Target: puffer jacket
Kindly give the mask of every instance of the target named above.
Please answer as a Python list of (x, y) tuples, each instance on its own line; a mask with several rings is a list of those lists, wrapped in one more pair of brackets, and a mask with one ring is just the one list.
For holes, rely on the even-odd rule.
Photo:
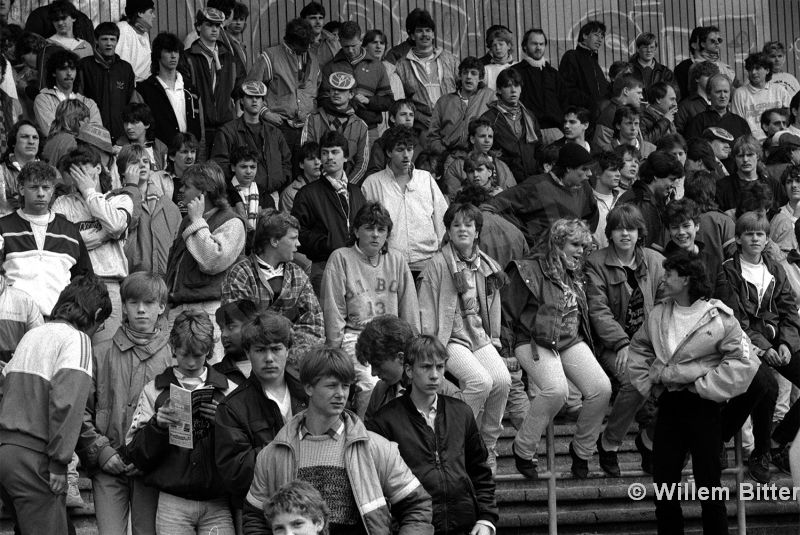
[(671, 391), (687, 390), (711, 401), (724, 402), (745, 392), (748, 388), (759, 367), (760, 363), (751, 350), (750, 341), (741, 328), (732, 310), (719, 300), (709, 299), (708, 309), (701, 319), (678, 345), (674, 353), (669, 355), (665, 346), (667, 331), (675, 304), (671, 299), (656, 305), (643, 325), (634, 336), (629, 347), (628, 371), (631, 382), (644, 397), (648, 397), (652, 391), (658, 397), (664, 390)]
[[(503, 326), (503, 346), (512, 349), (527, 344), (534, 344), (554, 350), (558, 349), (562, 320), (566, 307), (563, 290), (547, 271), (543, 265), (544, 257), (534, 257), (533, 259), (513, 261), (505, 270), (511, 282), (501, 291)], [(589, 348), (593, 347), (590, 329), (588, 306), (583, 285), (580, 281), (575, 280), (571, 286), (577, 297), (579, 320), (579, 333)]]
[(369, 422), (367, 428), (398, 444), (401, 456), (432, 498), (434, 531), (437, 535), (470, 533), (477, 520), (484, 520), (496, 525), (499, 517), (495, 496), (495, 482), (487, 462), (488, 454), (480, 434), (471, 409), (462, 401), (443, 395), (437, 397), (435, 431), (428, 426), (411, 399), (410, 394), (406, 394), (387, 403)]
[(715, 296), (731, 308), (738, 321), (755, 346), (762, 350), (776, 348), (783, 343), (793, 352), (800, 350), (800, 319), (790, 283), (783, 267), (767, 255), (762, 255), (763, 261), (773, 279), (766, 288), (760, 302), (756, 287), (743, 278), (740, 253), (736, 252), (730, 259), (723, 262), (717, 278)]
[(93, 352), (93, 380), (85, 411), (77, 449), (82, 465), (91, 474), (98, 472), (116, 452), (126, 461), (125, 437), (130, 427), (143, 388), (172, 364), (172, 351), (168, 343), (169, 332), (163, 329), (147, 346), (137, 346), (120, 327), (112, 338), (97, 345)]
[[(586, 265), (587, 285), (586, 289), (590, 320), (598, 341), (608, 350), (617, 351), (628, 345), (630, 340), (623, 327), (632, 291), (627, 282), (627, 275), (618, 258), (613, 245), (599, 250), (590, 255)], [(645, 318), (653, 307), (664, 272), (663, 265), (664, 257), (653, 249), (637, 247), (635, 253), (636, 263), (635, 274), (636, 280), (642, 292)]]
[[(138, 469), (144, 471), (143, 481), (149, 486), (186, 499), (202, 501), (221, 497), (225, 495), (222, 478), (216, 464), (214, 452), (215, 436), (214, 423), (199, 415), (193, 415), (193, 449), (183, 448), (169, 444), (169, 431), (156, 425), (156, 412), (170, 397), (170, 384), (181, 385), (174, 373), (174, 368), (170, 367), (144, 387), (126, 439), (128, 457)], [(206, 386), (214, 387), (213, 400), (220, 402), (237, 386), (211, 367), (207, 367)]]

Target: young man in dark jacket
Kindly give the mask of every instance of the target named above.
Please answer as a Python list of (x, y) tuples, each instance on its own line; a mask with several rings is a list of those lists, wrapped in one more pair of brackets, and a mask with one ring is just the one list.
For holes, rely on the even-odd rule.
[(548, 145), (562, 137), (561, 127), (563, 123), (563, 111), (568, 105), (568, 95), (566, 85), (558, 70), (551, 65), (544, 57), (547, 46), (547, 37), (542, 29), (532, 29), (527, 31), (523, 37), (522, 46), (525, 53), (521, 61), (512, 66), (520, 73), (523, 81), (523, 89), (520, 99), (523, 105), (534, 113), (542, 130), (543, 145)]
[(292, 344), (292, 326), (288, 319), (274, 312), (266, 311), (243, 326), (241, 334), (241, 345), (251, 366), (250, 376), (217, 407), (215, 426), (215, 455), (224, 488), (230, 493), (233, 507), (240, 514), (234, 514), (235, 521), (239, 518), (245, 497), (252, 481), (256, 457), (263, 447), (273, 440), (278, 432), (291, 417), (307, 407), (307, 397), (299, 381), (285, 370), (288, 354)]
[(492, 535), (499, 517), (495, 497), (495, 482), (487, 460), (488, 454), (469, 406), (457, 399), (437, 394), (443, 381), (447, 355), (446, 349), (435, 336), (421, 335), (410, 340), (404, 352), (404, 371), (411, 385), (404, 395), (389, 402), (369, 421), (368, 428), (397, 443), (402, 457), (432, 498), (435, 535), (470, 533), (474, 535)]
[(128, 62), (121, 59), (115, 52), (120, 33), (119, 27), (115, 24), (110, 22), (105, 22), (98, 25), (94, 32), (95, 40), (94, 56), (81, 59), (78, 66), (83, 78), (83, 94), (95, 101), (99, 109), (103, 124), (109, 130), (113, 143), (124, 134), (123, 122), (119, 111), (131, 102), (135, 91), (135, 77), (132, 67)]
[(303, 187), (296, 195), (291, 215), (297, 218), (300, 225), (300, 252), (306, 255), (312, 262), (310, 278), (313, 287), (318, 296), (326, 261), (335, 249), (346, 246), (350, 237), (350, 230), (356, 214), (366, 201), (360, 188), (349, 181), (344, 170), (344, 164), (348, 157), (348, 141), (342, 134), (332, 131), (324, 134), (319, 141), (323, 171), (321, 178)]
[[(152, 111), (155, 122), (151, 125), (153, 136), (170, 146), (176, 135), (181, 132), (190, 133), (199, 141), (202, 151), (199, 156), (205, 156), (204, 127), (202, 114), (203, 110), (199, 95), (192, 82), (177, 70), (183, 49), (180, 39), (175, 34), (161, 33), (152, 42), (152, 66), (153, 74), (145, 80), (137, 84), (136, 90)], [(171, 102), (172, 97), (179, 104), (176, 106)]]
[(588, 107), (592, 115), (592, 120), (597, 119), (599, 112), (599, 103), (608, 96), (609, 83), (598, 61), (598, 51), (604, 43), (606, 31), (606, 26), (600, 21), (592, 20), (583, 25), (579, 32), (579, 41), (575, 49), (566, 51), (560, 60), (559, 71), (567, 87), (569, 102), (574, 105)]

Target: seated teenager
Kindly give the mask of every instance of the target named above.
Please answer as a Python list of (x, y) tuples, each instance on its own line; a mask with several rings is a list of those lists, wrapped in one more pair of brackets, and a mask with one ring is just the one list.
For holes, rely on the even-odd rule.
[(689, 198), (668, 203), (664, 213), (664, 222), (667, 228), (670, 240), (664, 248), (664, 255), (668, 257), (681, 250), (693, 255), (701, 257), (709, 270), (708, 275), (709, 280), (712, 285), (716, 283), (716, 275), (720, 267), (715, 254), (711, 251), (706, 251), (706, 245), (698, 239), (699, 226), (701, 213), (697, 204)]
[[(646, 401), (631, 384), (627, 370), (630, 340), (643, 323), (654, 306), (663, 275), (663, 255), (642, 245), (646, 227), (639, 210), (634, 205), (625, 204), (614, 207), (609, 214), (605, 231), (609, 245), (590, 255), (586, 267), (588, 281), (587, 294), (590, 320), (598, 343), (598, 358), (608, 375), (621, 383), (605, 428), (597, 443), (601, 468), (611, 476), (620, 476), (617, 453), (639, 407)], [(645, 472), (652, 473), (652, 438), (646, 435), (640, 423), (640, 432), (635, 442), (642, 455), (642, 467)]]
[(461, 401), (438, 393), (443, 381), (448, 354), (446, 348), (435, 336), (419, 335), (410, 340), (404, 351), (404, 372), (411, 387), (404, 395), (389, 402), (370, 420), (367, 428), (398, 444), (401, 455), (433, 500), (434, 534), (464, 533), (468, 531), (473, 535), (493, 535), (499, 516), (495, 496), (495, 482), (488, 462), (488, 455), (470, 407)]

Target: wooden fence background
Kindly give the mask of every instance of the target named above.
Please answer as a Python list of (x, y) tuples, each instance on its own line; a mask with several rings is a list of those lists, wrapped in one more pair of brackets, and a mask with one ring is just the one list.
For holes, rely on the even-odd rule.
[[(671, 67), (688, 55), (688, 33), (697, 25), (715, 24), (720, 27), (724, 38), (723, 59), (735, 66), (738, 73), (743, 74), (743, 61), (748, 53), (759, 50), (767, 40), (781, 40), (787, 47), (787, 70), (797, 75), (800, 68), (800, 0), (562, 0), (558, 3), (552, 0), (321, 0), (327, 11), (327, 19), (355, 20), (365, 29), (378, 28), (385, 32), (393, 45), (405, 39), (404, 23), (407, 13), (418, 6), (429, 9), (437, 23), (439, 44), (460, 56), (485, 54), (484, 32), (491, 24), (506, 24), (519, 39), (527, 28), (542, 27), (549, 37), (549, 57), (557, 60), (566, 50), (574, 47), (578, 29), (589, 19), (601, 19), (608, 28), (605, 45), (599, 61), (605, 66), (616, 60), (626, 58), (632, 52), (636, 35), (648, 30), (659, 36), (659, 60)], [(286, 22), (298, 14), (307, 0), (240, 0), (249, 6), (251, 13), (248, 26), (249, 50), (257, 52), (280, 41)], [(182, 37), (191, 30), (195, 9), (203, 4), (202, 0), (155, 0), (157, 13), (156, 31), (171, 31)], [(95, 21), (118, 20), (125, 0), (74, 0), (75, 4)], [(46, 4), (49, 0), (16, 0), (11, 19), (20, 20), (33, 8)]]

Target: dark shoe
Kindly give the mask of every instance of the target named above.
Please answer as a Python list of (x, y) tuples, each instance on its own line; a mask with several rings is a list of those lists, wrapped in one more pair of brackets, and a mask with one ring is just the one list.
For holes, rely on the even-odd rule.
[(751, 454), (749, 460), (749, 466), (748, 471), (751, 478), (757, 482), (762, 484), (766, 484), (770, 482), (770, 453), (765, 453), (763, 454)]
[(653, 455), (652, 450), (648, 449), (644, 444), (641, 437), (641, 433), (636, 436), (635, 443), (636, 448), (640, 452), (641, 456), (641, 465), (642, 471), (648, 474), (653, 475)]
[(527, 479), (538, 480), (537, 463), (532, 460), (523, 458), (517, 455), (515, 449), (513, 442), (512, 444), (512, 454), (514, 458), (516, 470)]
[(581, 459), (576, 453), (573, 447), (573, 445), (570, 441), (569, 448), (569, 453), (572, 459), (571, 471), (574, 476), (579, 479), (586, 479), (589, 473), (588, 460)]
[(791, 471), (789, 457), (789, 451), (790, 445), (788, 444), (772, 450), (771, 459), (772, 464), (776, 466), (780, 471), (788, 475), (791, 475)]
[(608, 475), (612, 477), (620, 477), (620, 469), (618, 461), (618, 456), (616, 451), (607, 451), (602, 448), (602, 434), (597, 441), (597, 446), (599, 457), (599, 463), (602, 470)]

